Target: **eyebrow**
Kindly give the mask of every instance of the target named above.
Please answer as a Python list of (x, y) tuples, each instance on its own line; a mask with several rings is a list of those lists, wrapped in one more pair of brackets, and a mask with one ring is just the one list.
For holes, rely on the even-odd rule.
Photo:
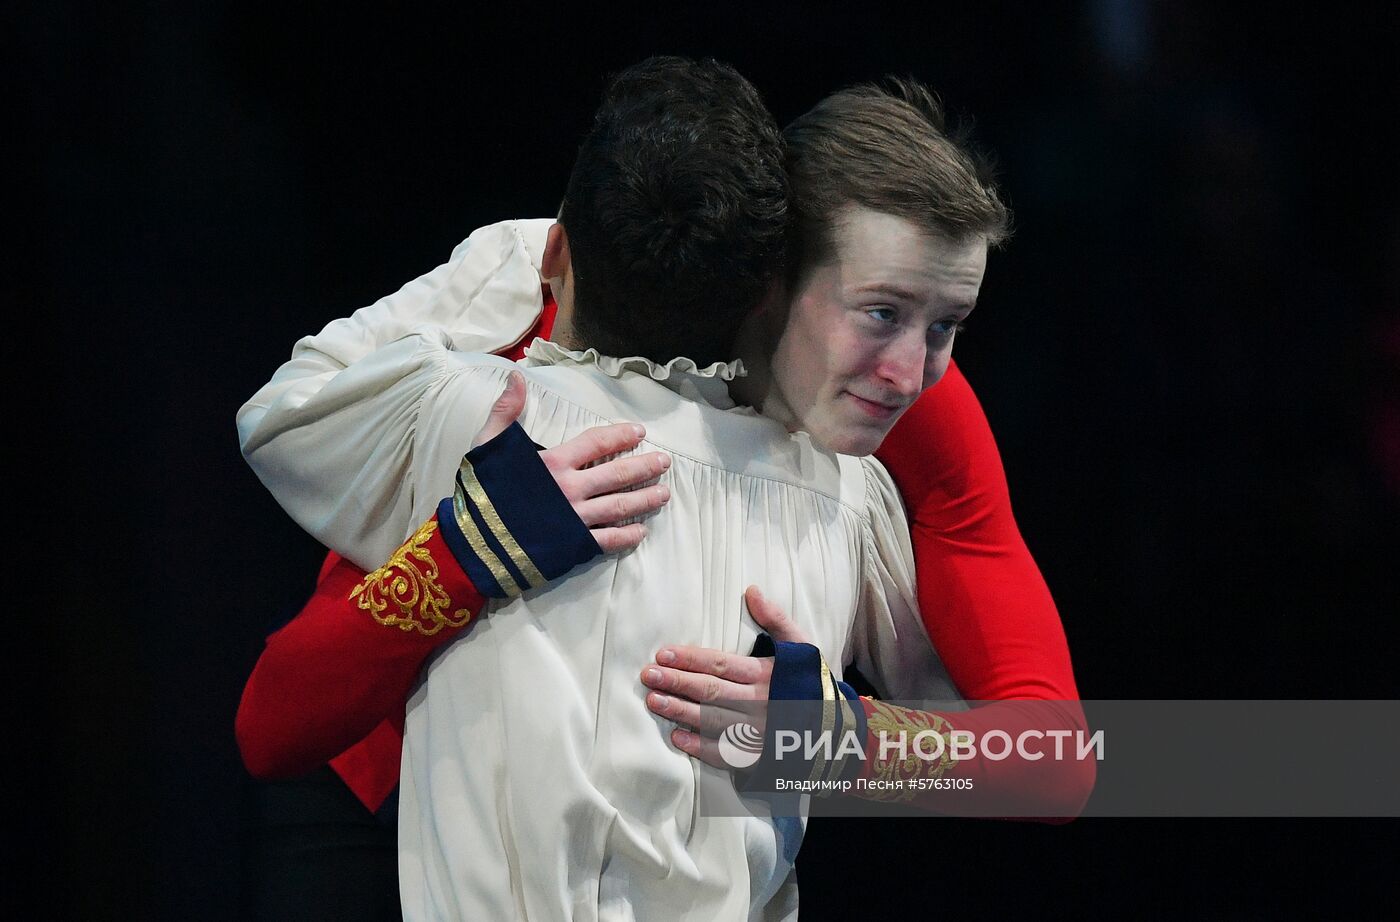
[[(856, 288), (856, 294), (870, 293), (889, 295), (906, 301), (917, 302), (921, 301), (921, 297), (911, 290), (890, 282), (876, 282)], [(964, 311), (970, 313), (976, 306), (977, 301), (973, 300), (961, 302), (948, 306), (951, 311)]]
[(911, 301), (916, 301), (920, 298), (912, 291), (892, 283), (882, 282), (878, 282), (859, 287), (856, 293), (873, 293), (889, 295)]

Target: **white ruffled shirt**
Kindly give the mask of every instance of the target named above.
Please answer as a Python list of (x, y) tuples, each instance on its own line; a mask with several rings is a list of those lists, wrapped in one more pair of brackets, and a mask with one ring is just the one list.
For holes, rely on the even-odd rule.
[[(796, 895), (791, 866), (801, 828), (762, 818), (702, 816), (699, 793), (724, 777), (669, 745), (669, 724), (647, 711), (638, 674), (663, 644), (689, 644), (746, 654), (758, 633), (742, 604), (743, 589), (756, 583), (812, 637), (834, 669), (853, 661), (890, 697), (956, 697), (918, 618), (908, 528), (898, 494), (878, 461), (835, 456), (730, 400), (724, 383), (738, 372), (737, 362), (700, 369), (684, 358), (667, 364), (573, 352), (537, 339), (519, 366), (493, 356), (456, 352), (457, 332), (438, 323), (368, 353), (374, 328), (350, 319), (300, 343), (291, 363), (239, 415), (249, 461), (285, 507), (330, 546), (366, 567), (378, 566), (435, 509), (512, 368), (521, 368), (529, 391), (521, 425), (541, 445), (555, 445), (592, 427), (618, 421), (645, 422), (649, 435), (638, 451), (668, 451), (670, 503), (648, 521), (648, 538), (631, 553), (594, 559), (555, 584), (496, 607), (428, 666), (408, 708), (400, 798), (400, 886), (408, 919), (769, 919), (795, 916)], [(502, 271), (483, 281), (446, 273), (459, 293), (480, 292), (509, 274), (521, 304), (540, 281), (518, 265), (532, 253), (517, 225), (487, 236)], [(481, 230), (458, 250), (469, 260)], [(409, 326), (403, 298), (392, 317)], [(443, 306), (440, 286), (423, 304)]]

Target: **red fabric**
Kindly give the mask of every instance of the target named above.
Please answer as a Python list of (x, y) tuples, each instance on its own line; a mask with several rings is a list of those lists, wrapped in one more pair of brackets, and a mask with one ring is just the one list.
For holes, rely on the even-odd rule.
[[(983, 410), (956, 364), (951, 364), (942, 381), (924, 394), (897, 424), (876, 455), (888, 468), (909, 510), (916, 561), (920, 610), (926, 629), (965, 701), (1035, 701), (1037, 705), (993, 706), (944, 716), (957, 728), (981, 733), (998, 727), (1016, 738), (1022, 730), (1076, 730), (1086, 727), (1063, 628), (1051, 595), (1014, 521), (1002, 462)], [(919, 801), (968, 815), (986, 815), (980, 808), (991, 802), (1005, 808), (1015, 791), (1038, 812), (1071, 817), (1079, 812), (1093, 787), (1097, 769), (1094, 761), (1026, 761), (1014, 755), (1001, 762), (978, 758), (958, 763), (950, 775), (974, 779), (973, 794), (931, 792)]]
[[(405, 701), (424, 659), (434, 650), (458, 636), (464, 628), (445, 627), (431, 635), (379, 624), (350, 597), (366, 574), (350, 563), (330, 554), (322, 578), (307, 605), (292, 621), (271, 636), (245, 687), (236, 719), (236, 732), (244, 763), (256, 778), (297, 777), (325, 764), (333, 753), (346, 754), (332, 764), (371, 811), (377, 808), (396, 782)], [(437, 529), (423, 546), (440, 566), (439, 583), (452, 601), (452, 608), (478, 613), (486, 602), (457, 565)]]
[(404, 731), (403, 707), (400, 703), (395, 718), (384, 720), (364, 739), (330, 761), (330, 766), (371, 812), (377, 811), (398, 784)]
[(1078, 700), (1065, 634), (1052, 597), (1014, 521), (1003, 465), (984, 412), (962, 373), (953, 362), (941, 382), (923, 394), (895, 427), (875, 455), (888, 469), (909, 509), (922, 619), (954, 682), (967, 700), (987, 701), (1015, 699)]

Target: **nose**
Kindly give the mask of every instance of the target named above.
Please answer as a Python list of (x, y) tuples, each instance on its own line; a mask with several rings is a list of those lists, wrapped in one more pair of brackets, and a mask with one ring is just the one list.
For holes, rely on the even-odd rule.
[(878, 368), (880, 376), (885, 386), (900, 397), (911, 400), (919, 395), (922, 390), (937, 382), (946, 368), (946, 360), (938, 361), (939, 352), (930, 350), (922, 335), (905, 335), (889, 345)]

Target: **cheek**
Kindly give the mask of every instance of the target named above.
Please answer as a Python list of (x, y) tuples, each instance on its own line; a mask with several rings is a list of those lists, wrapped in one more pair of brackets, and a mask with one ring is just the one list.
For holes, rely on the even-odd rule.
[(846, 337), (833, 352), (833, 379), (839, 382), (855, 381), (870, 378), (879, 378), (882, 365), (889, 359), (887, 346), (858, 335)]
[(924, 378), (922, 384), (924, 389), (931, 387), (939, 382), (946, 372), (951, 358), (951, 346), (931, 354), (925, 366)]
[(780, 380), (785, 379), (790, 389), (802, 392), (811, 400), (822, 396), (821, 392), (828, 391), (839, 376), (844, 356), (849, 355), (850, 344), (844, 341), (842, 331), (833, 324), (819, 322), (819, 318), (809, 317), (807, 321), (791, 324), (780, 340), (774, 359), (774, 373)]

